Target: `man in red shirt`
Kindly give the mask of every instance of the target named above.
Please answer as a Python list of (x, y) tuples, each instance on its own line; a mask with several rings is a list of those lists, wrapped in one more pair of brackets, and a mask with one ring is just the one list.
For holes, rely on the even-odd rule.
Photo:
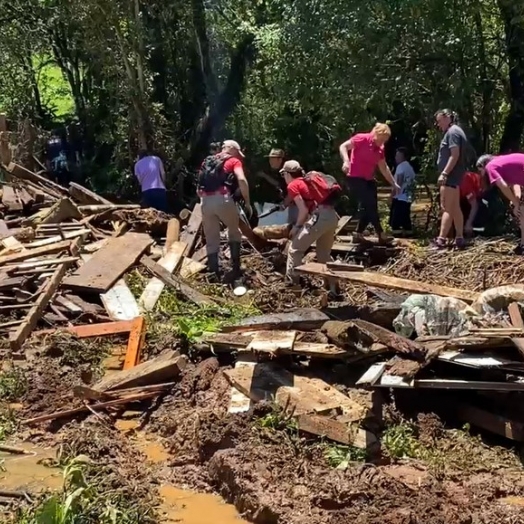
[(460, 205), (464, 218), (465, 223), (464, 230), (467, 235), (472, 235), (474, 222), (479, 208), (479, 202), (482, 192), (482, 185), (480, 175), (474, 172), (466, 172), (459, 187), (460, 201)]
[(207, 157), (202, 166), (199, 176), (199, 193), (202, 203), (202, 220), (208, 259), (208, 270), (219, 276), (220, 222), (224, 223), (227, 228), (234, 276), (237, 277), (240, 273), (240, 252), (242, 235), (239, 226), (240, 216), (233, 198), (233, 194), (237, 186), (245, 203), (245, 210), (249, 217), (252, 215), (250, 200), (249, 187), (244, 173), (242, 161), (245, 158), (238, 143), (232, 140), (225, 140), (222, 145), (222, 150), (219, 154)]
[(363, 242), (363, 234), (369, 223), (373, 226), (381, 242), (386, 242), (387, 240), (380, 222), (378, 211), (378, 204), (377, 185), (374, 179), (375, 170), (378, 167), (384, 177), (396, 192), (400, 189), (385, 161), (384, 146), (391, 136), (391, 130), (387, 124), (377, 123), (370, 133), (360, 133), (355, 135), (341, 145), (339, 150), (343, 163), (342, 171), (347, 175), (347, 182), (349, 190), (355, 194), (359, 204), (359, 221), (356, 232), (353, 236), (354, 242)]
[[(336, 229), (338, 225), (338, 216), (334, 208), (334, 202), (335, 192), (327, 191), (321, 195), (311, 181), (312, 176), (323, 176), (315, 172), (306, 174), (300, 164), (295, 160), (285, 162), (281, 171), (287, 185), (287, 193), (290, 201), (296, 205), (298, 213), (297, 219), (290, 232), (291, 243), (288, 253), (286, 269), (286, 278), (293, 284), (299, 284), (299, 278), (295, 272), (295, 268), (300, 265), (307, 250), (316, 242), (316, 253), (318, 262), (325, 263), (331, 261), (331, 249), (334, 242)], [(338, 296), (338, 290), (336, 280), (328, 280), (326, 282), (331, 294)]]

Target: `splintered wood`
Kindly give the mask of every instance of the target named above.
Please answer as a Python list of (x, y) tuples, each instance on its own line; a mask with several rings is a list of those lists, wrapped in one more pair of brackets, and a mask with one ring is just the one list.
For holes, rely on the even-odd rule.
[(248, 351), (259, 352), (267, 352), (271, 354), (277, 354), (280, 350), (291, 352), (293, 349), (297, 332), (295, 331), (260, 331), (255, 333), (251, 341), (247, 347)]
[(85, 264), (64, 280), (64, 285), (75, 290), (104, 293), (130, 268), (151, 245), (153, 241), (149, 235), (134, 233), (127, 233), (120, 237), (112, 239), (91, 257)]

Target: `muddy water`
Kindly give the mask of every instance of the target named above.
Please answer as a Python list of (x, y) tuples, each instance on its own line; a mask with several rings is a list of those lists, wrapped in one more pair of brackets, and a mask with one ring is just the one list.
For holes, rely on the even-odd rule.
[(160, 486), (160, 494), (163, 499), (163, 510), (166, 514), (167, 519), (166, 524), (172, 523), (189, 524), (247, 524), (247, 521), (241, 519), (236, 510), (233, 506), (225, 504), (219, 497), (207, 494), (200, 494), (191, 492), (167, 485)]
[(16, 455), (0, 452), (0, 459), (2, 462), (2, 467), (0, 470), (0, 487), (4, 489), (13, 491), (22, 490), (31, 493), (39, 492), (47, 489), (56, 490), (62, 488), (62, 472), (58, 469), (45, 466), (42, 461), (51, 459), (55, 457), (55, 450), (45, 450), (25, 444), (15, 443), (15, 447), (24, 449), (32, 454), (25, 455)]

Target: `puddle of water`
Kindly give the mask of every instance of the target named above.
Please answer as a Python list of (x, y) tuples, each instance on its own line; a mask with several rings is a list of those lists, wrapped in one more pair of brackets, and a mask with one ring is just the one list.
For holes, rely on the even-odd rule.
[(0, 459), (2, 462), (2, 467), (0, 470), (0, 487), (9, 490), (24, 490), (30, 493), (39, 492), (47, 489), (54, 490), (61, 489), (63, 482), (62, 472), (56, 468), (48, 467), (41, 463), (42, 460), (55, 458), (55, 450), (47, 450), (25, 444), (15, 443), (15, 447), (22, 448), (32, 453), (31, 455), (16, 455), (8, 453), (0, 452)]
[(157, 442), (145, 441), (140, 447), (147, 458), (151, 462), (156, 463), (160, 463), (168, 461), (170, 459), (170, 455), (166, 450), (163, 445)]
[(225, 504), (220, 497), (208, 494), (200, 494), (184, 490), (167, 485), (160, 486), (160, 494), (164, 500), (163, 509), (167, 515), (166, 524), (177, 522), (181, 524), (247, 524), (247, 521), (241, 519), (234, 506)]

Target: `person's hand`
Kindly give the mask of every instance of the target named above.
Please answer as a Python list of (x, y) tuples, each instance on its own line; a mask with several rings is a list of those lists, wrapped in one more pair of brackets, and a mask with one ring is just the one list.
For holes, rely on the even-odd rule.
[(437, 182), (439, 186), (443, 186), (446, 183), (447, 179), (447, 175), (443, 173), (439, 176), (439, 177)]
[(342, 169), (343, 173), (348, 174), (350, 165), (348, 161), (347, 163), (346, 160), (343, 164)]
[(289, 234), (289, 238), (292, 239), (297, 235), (301, 228), (301, 226), (293, 225), (291, 229)]
[(401, 186), (396, 182), (395, 182), (392, 187), (394, 194), (397, 195), (401, 192)]
[(514, 216), (518, 219), (520, 219), (521, 213), (520, 199), (516, 199), (511, 202), (511, 203)]

